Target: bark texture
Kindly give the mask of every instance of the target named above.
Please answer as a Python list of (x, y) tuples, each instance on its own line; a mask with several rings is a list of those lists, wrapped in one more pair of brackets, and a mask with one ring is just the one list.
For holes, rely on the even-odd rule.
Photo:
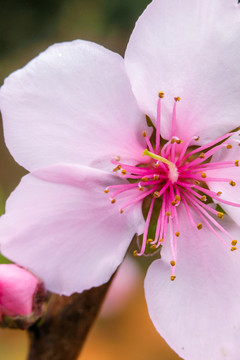
[(97, 315), (112, 279), (109, 282), (99, 287), (87, 290), (80, 294), (74, 294), (69, 297), (64, 296), (52, 295), (49, 302), (46, 313), (42, 320), (32, 326), (28, 329), (30, 340), (30, 347), (28, 360), (76, 360), (84, 343), (91, 326)]

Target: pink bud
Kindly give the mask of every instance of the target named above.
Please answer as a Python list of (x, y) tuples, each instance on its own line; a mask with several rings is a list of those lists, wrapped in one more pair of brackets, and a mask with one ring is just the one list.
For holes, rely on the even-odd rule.
[(43, 298), (39, 300), (39, 294), (44, 294), (44, 290), (43, 285), (36, 277), (24, 269), (16, 265), (12, 264), (1, 264), (0, 267), (0, 322), (4, 315), (9, 317), (24, 316), (33, 314), (40, 316), (41, 312), (41, 305)]

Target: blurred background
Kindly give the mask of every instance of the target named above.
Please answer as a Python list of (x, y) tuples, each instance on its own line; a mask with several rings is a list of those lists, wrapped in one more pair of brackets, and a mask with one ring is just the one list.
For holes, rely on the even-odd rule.
[[(8, 74), (24, 65), (41, 51), (53, 43), (81, 38), (99, 43), (112, 50), (124, 55), (127, 42), (136, 20), (150, 0), (0, 0), (0, 86)], [(145, 360), (175, 360), (180, 359), (166, 344), (156, 331), (149, 318), (143, 290), (144, 273), (146, 269), (146, 265), (143, 260), (132, 258), (127, 259), (118, 274), (99, 317), (91, 331), (81, 355), (81, 360), (128, 360), (132, 359)], [(5, 201), (26, 171), (15, 163), (5, 147), (1, 125), (0, 134), (0, 211), (3, 214)], [(0, 359), (7, 360), (22, 360), (26, 359), (28, 344), (27, 332), (0, 329)]]

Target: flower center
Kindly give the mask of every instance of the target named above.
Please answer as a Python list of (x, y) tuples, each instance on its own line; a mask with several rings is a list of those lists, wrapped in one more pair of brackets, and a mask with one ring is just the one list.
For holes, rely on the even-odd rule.
[[(206, 226), (217, 237), (232, 251), (236, 250), (237, 242), (218, 221), (224, 217), (224, 212), (213, 206), (216, 202), (238, 207), (240, 204), (229, 201), (221, 198), (221, 191), (216, 192), (211, 190), (211, 182), (225, 182), (232, 186), (237, 185), (233, 178), (221, 177), (224, 169), (239, 166), (239, 161), (235, 159), (231, 161), (220, 161), (216, 162), (212, 160), (214, 154), (223, 148), (231, 150), (232, 146), (228, 141), (235, 132), (228, 133), (205, 145), (192, 148), (192, 142), (198, 143), (199, 136), (195, 136), (184, 143), (176, 134), (176, 106), (180, 98), (175, 98), (172, 116), (172, 127), (170, 140), (161, 145), (160, 129), (161, 119), (161, 104), (164, 94), (160, 91), (157, 109), (156, 137), (149, 139), (145, 130), (142, 134), (148, 148), (144, 150), (142, 155), (150, 157), (147, 165), (140, 165), (134, 166), (122, 163), (119, 155), (111, 162), (115, 165), (114, 172), (121, 172), (121, 176), (128, 180), (128, 183), (108, 186), (104, 191), (111, 194), (110, 200), (113, 205), (116, 201), (116, 197), (121, 197), (122, 192), (131, 191), (135, 195), (120, 208), (122, 214), (126, 208), (146, 199), (149, 199), (150, 203), (146, 216), (145, 226), (139, 250), (134, 251), (135, 256), (155, 254), (168, 239), (171, 248), (172, 258), (170, 263), (172, 267), (171, 280), (175, 279), (175, 269), (177, 261), (177, 245), (180, 234), (179, 211), (184, 211), (191, 225), (199, 230)], [(217, 170), (218, 177), (211, 177), (211, 170)], [(152, 232), (154, 227), (154, 236), (149, 236)]]
[(143, 151), (143, 155), (145, 155), (149, 156), (149, 157), (157, 160), (168, 165), (168, 177), (172, 184), (176, 183), (178, 179), (178, 175), (179, 175), (177, 167), (174, 163), (171, 162), (167, 159), (161, 156), (155, 154), (151, 152), (146, 149)]

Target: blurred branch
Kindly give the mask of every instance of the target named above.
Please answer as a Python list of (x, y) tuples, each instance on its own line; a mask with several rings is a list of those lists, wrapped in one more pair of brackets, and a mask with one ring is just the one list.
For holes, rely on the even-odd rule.
[(80, 294), (74, 294), (69, 297), (64, 296), (52, 295), (45, 315), (42, 321), (35, 324), (28, 329), (30, 340), (30, 347), (28, 360), (76, 360), (84, 343), (88, 333), (97, 315), (114, 275), (113, 275), (109, 282), (99, 287), (87, 290)]

